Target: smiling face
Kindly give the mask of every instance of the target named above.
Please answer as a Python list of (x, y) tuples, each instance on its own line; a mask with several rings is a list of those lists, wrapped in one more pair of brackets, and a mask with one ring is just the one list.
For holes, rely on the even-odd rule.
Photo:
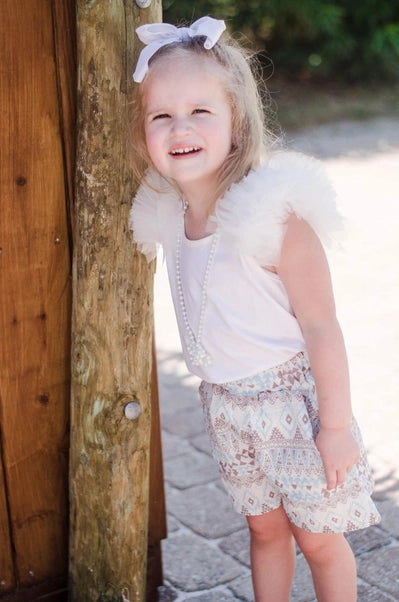
[(146, 143), (149, 155), (154, 165), (162, 175), (173, 179), (188, 199), (198, 197), (213, 199), (217, 185), (218, 173), (230, 153), (232, 141), (232, 113), (231, 106), (223, 85), (221, 68), (210, 60), (202, 57), (160, 57), (151, 68), (143, 87), (143, 101), (145, 112), (145, 129)]

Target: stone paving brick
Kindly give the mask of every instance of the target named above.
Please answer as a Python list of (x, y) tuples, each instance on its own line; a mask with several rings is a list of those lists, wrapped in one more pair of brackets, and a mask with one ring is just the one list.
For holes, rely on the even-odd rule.
[(210, 441), (209, 440), (208, 435), (204, 432), (192, 438), (191, 439), (190, 441), (193, 446), (200, 451), (209, 454), (207, 455), (211, 455)]
[(164, 430), (162, 436), (162, 441), (163, 457), (164, 461), (182, 455), (189, 453), (192, 449), (190, 443), (185, 439), (176, 435), (170, 433)]
[(388, 533), (387, 533), (376, 526), (346, 534), (346, 537), (355, 555), (359, 555), (380, 548), (389, 544), (392, 540)]
[(250, 565), (250, 553), (249, 549), (250, 543), (249, 531), (247, 527), (245, 529), (241, 529), (222, 539), (219, 543), (219, 547), (225, 552), (243, 564), (249, 567)]
[[(301, 554), (297, 559), (297, 563), (291, 594), (290, 602), (316, 602), (310, 569), (304, 557)], [(249, 602), (253, 602), (253, 595), (252, 584), (250, 575), (246, 575), (241, 577), (229, 584), (229, 587), (239, 598)]]
[(311, 574), (309, 567), (305, 559), (301, 554), (297, 558), (296, 568), (291, 593), (291, 602), (311, 602), (315, 601), (315, 596)]
[(164, 483), (166, 499), (169, 499), (169, 496), (174, 494), (175, 489), (172, 484), (170, 484), (165, 478), (165, 483)]
[(380, 528), (387, 532), (389, 534), (399, 539), (399, 500), (398, 499), (394, 500), (387, 500), (378, 504), (378, 508), (381, 514), (382, 520), (380, 526)]
[(171, 413), (164, 414), (162, 418), (162, 423), (163, 429), (171, 433), (184, 437), (190, 438), (202, 433), (204, 428), (203, 425), (202, 410), (199, 408), (194, 408)]
[(228, 496), (215, 487), (211, 487), (208, 485), (195, 487), (174, 493), (169, 499), (168, 510), (171, 513), (180, 521), (194, 532), (207, 538), (218, 538), (230, 534), (246, 525), (245, 518), (233, 511)]
[(217, 548), (212, 547), (200, 537), (188, 533), (171, 536), (163, 542), (164, 574), (166, 580), (179, 589), (188, 592), (209, 589), (230, 581), (242, 574), (242, 567), (230, 557), (224, 554)]
[(168, 534), (170, 534), (179, 530), (180, 526), (178, 520), (169, 513), (167, 515), (167, 528)]
[(171, 587), (167, 585), (163, 585), (158, 588), (158, 602), (172, 602), (177, 599), (178, 595), (178, 592)]
[[(161, 412), (162, 416), (166, 416), (169, 414), (177, 413), (185, 411), (198, 410), (202, 411), (200, 404), (198, 390), (189, 386), (181, 385), (178, 379), (174, 381), (172, 380), (172, 376), (169, 376), (169, 381), (166, 386), (167, 394), (171, 401), (169, 402), (167, 407), (161, 406)], [(164, 385), (162, 385), (163, 389)]]
[(374, 551), (367, 555), (359, 557), (357, 560), (359, 576), (366, 582), (378, 587), (384, 593), (388, 593), (399, 599), (399, 546), (386, 548)]
[[(372, 456), (373, 475), (375, 482), (375, 486), (373, 495), (373, 499), (382, 501), (388, 499), (398, 499), (399, 489), (399, 471), (397, 467), (392, 465), (392, 458), (391, 462), (378, 456)], [(392, 449), (391, 451), (391, 458), (394, 457)]]
[(187, 601), (190, 600), (190, 602), (232, 602), (237, 599), (230, 593), (218, 590), (211, 592), (207, 592), (201, 595), (188, 598), (186, 598)]
[(209, 482), (220, 478), (214, 461), (205, 454), (193, 451), (181, 456), (167, 460), (164, 464), (165, 480), (175, 487), (182, 489)]
[(238, 578), (231, 582), (228, 586), (231, 591), (236, 595), (239, 600), (246, 602), (253, 602), (254, 598), (251, 576), (250, 573), (247, 573)]
[[(360, 585), (358, 588), (358, 602), (392, 602), (392, 597), (388, 597), (378, 589), (375, 587)], [(394, 598), (395, 601), (399, 598)]]
[(163, 419), (169, 414), (186, 411), (190, 411), (198, 407), (198, 393), (190, 387), (182, 387), (180, 380), (172, 375), (165, 375), (159, 368), (159, 386), (162, 390), (163, 395), (168, 397), (168, 402), (167, 406), (161, 402), (161, 415)]

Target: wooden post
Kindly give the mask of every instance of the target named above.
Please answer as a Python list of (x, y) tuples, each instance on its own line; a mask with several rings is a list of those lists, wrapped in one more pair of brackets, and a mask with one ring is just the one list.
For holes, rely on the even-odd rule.
[[(161, 0), (154, 0), (148, 9), (140, 10), (132, 0), (77, 0), (78, 109), (77, 173), (73, 275), (71, 452), (70, 463), (71, 528), (70, 535), (70, 597), (73, 602), (144, 601), (146, 576), (150, 423), (151, 344), (153, 324), (152, 317), (152, 270), (135, 250), (126, 224), (134, 190), (128, 165), (126, 137), (129, 87), (136, 57), (134, 29), (140, 24), (160, 19)], [(141, 414), (135, 421), (124, 417), (124, 404), (132, 399), (140, 404)]]

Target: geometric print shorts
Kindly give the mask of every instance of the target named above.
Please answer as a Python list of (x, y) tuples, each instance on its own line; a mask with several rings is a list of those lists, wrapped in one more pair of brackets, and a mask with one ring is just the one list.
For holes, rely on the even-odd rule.
[(315, 441), (319, 428), (318, 406), (314, 381), (306, 352), (300, 352), (289, 361), (254, 376), (222, 384), (213, 384), (202, 381), (199, 389), (204, 412), (205, 424), (211, 443), (212, 453), (218, 465), (224, 485), (231, 498), (234, 510), (245, 515), (260, 515), (276, 509), (282, 504), (290, 521), (300, 528), (316, 533), (333, 533), (354, 531), (378, 523), (380, 516), (370, 496), (373, 488), (373, 480), (359, 429), (355, 420), (352, 420), (352, 431), (360, 448), (360, 459), (347, 476), (345, 483), (332, 490), (327, 490), (324, 468)]

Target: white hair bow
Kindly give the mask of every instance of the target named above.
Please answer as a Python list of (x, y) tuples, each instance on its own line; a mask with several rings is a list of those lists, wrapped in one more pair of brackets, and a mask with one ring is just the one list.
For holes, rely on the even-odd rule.
[(143, 25), (137, 28), (136, 31), (139, 38), (146, 46), (141, 52), (133, 76), (134, 81), (139, 83), (142, 82), (148, 70), (148, 63), (151, 57), (162, 47), (172, 43), (185, 41), (195, 37), (205, 36), (204, 49), (211, 49), (216, 43), (226, 28), (225, 21), (208, 17), (202, 17), (196, 21), (189, 27), (176, 27), (170, 24), (164, 23), (158, 23)]

